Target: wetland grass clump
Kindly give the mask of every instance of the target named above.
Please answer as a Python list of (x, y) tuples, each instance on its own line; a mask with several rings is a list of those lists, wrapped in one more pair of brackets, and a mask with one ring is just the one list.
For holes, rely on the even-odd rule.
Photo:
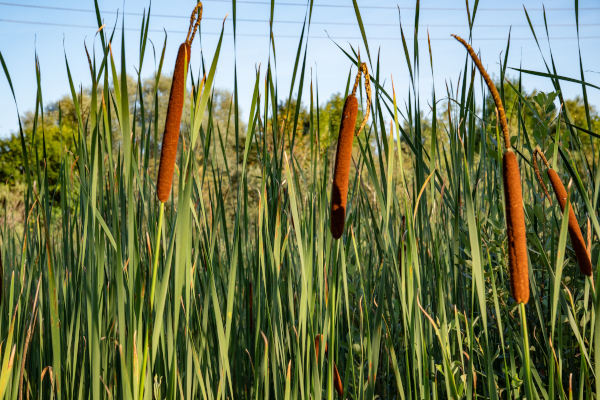
[[(579, 268), (581, 273), (587, 276), (592, 276), (592, 266), (589, 252), (587, 248), (571, 202), (570, 201), (568, 213), (568, 230), (570, 238), (576, 257)], [(545, 185), (542, 179), (537, 161), (537, 155), (541, 158), (545, 165), (547, 174), (563, 213), (565, 212), (567, 197), (567, 192), (560, 178), (555, 170), (550, 165), (544, 154), (539, 147), (534, 150), (532, 159), (535, 172), (538, 180), (547, 198), (552, 202), (551, 198)]]
[(358, 102), (356, 97), (356, 93), (360, 80), (361, 74), (364, 74), (365, 80), (365, 86), (367, 97), (367, 107), (365, 116), (356, 134), (358, 136), (366, 124), (369, 115), (371, 94), (370, 89), (370, 79), (368, 70), (366, 64), (362, 63), (358, 71), (352, 92), (346, 99), (344, 105), (340, 125), (334, 171), (331, 198), (331, 223), (330, 227), (332, 235), (335, 239), (339, 239), (342, 235), (344, 230), (350, 169), (352, 154), (352, 150), (356, 121), (358, 113)]

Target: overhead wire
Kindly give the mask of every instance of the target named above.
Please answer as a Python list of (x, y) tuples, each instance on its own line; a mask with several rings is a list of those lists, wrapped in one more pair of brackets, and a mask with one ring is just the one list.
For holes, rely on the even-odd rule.
[[(0, 6), (27, 8), (70, 12), (89, 13), (95, 14), (96, 11), (92, 9), (34, 4), (28, 3), (17, 3), (4, 1), (0, 1)], [(312, 21), (310, 25), (319, 25), (354, 26), (355, 22), (329, 21)], [(116, 15), (118, 14), (132, 16), (144, 16), (144, 13), (138, 12), (119, 11), (109, 10), (99, 10), (103, 14)], [(151, 17), (182, 19), (187, 19), (187, 16), (173, 14), (151, 13)], [(265, 23), (269, 23), (269, 19), (243, 18), (237, 18), (237, 22)], [(458, 24), (427, 24), (428, 27), (434, 27), (455, 28), (465, 26)], [(508, 27), (508, 24), (477, 24), (476, 27), (480, 28), (484, 27), (497, 28)], [(384, 26), (393, 27), (398, 26), (398, 23), (367, 23), (362, 24), (366, 26)], [(463, 10), (462, 8), (426, 7), (420, 7), (420, 9), (449, 11), (447, 10)], [(274, 23), (293, 24), (303, 24), (302, 20), (275, 20)], [(554, 27), (575, 27), (574, 23), (549, 24)], [(203, 16), (204, 20), (222, 21), (222, 19), (218, 17)], [(600, 26), (600, 23), (580, 23), (579, 26)], [(509, 10), (500, 8), (495, 9), (489, 8), (481, 8), (477, 10), (488, 10), (492, 11)], [(300, 3), (278, 3), (278, 6), (297, 5)], [(528, 27), (528, 24), (512, 24), (511, 27)], [(595, 9), (600, 10), (600, 8), (580, 8), (580, 10), (590, 10)], [(546, 10), (563, 10), (562, 8), (558, 9), (550, 8)], [(361, 6), (361, 8), (370, 8), (374, 6)], [(408, 27), (415, 26), (410, 24), (402, 24)], [(224, 3), (223, 1), (212, 0), (217, 2)], [(238, 0), (238, 4), (242, 1)], [(260, 3), (265, 5), (268, 3)], [(509, 9), (513, 11), (517, 9)]]
[[(73, 24), (57, 23), (45, 21), (33, 21), (3, 18), (0, 18), (0, 22), (29, 25), (50, 26), (70, 28), (89, 29), (93, 29), (98, 30), (97, 26), (77, 24)], [(358, 36), (342, 36), (320, 35), (310, 35), (310, 39), (348, 40), (361, 40), (362, 38)], [(401, 37), (381, 36), (371, 36), (370, 40), (392, 41), (401, 40)], [(476, 41), (505, 41), (506, 37), (478, 37)], [(269, 35), (266, 31), (264, 34), (256, 33), (251, 33), (239, 34), (238, 37), (268, 37)], [(557, 36), (549, 38), (552, 40), (574, 40), (579, 39), (575, 36)], [(454, 40), (449, 37), (430, 37), (429, 40), (434, 41), (441, 41)], [(275, 37), (280, 38), (299, 39), (297, 35), (282, 34)], [(600, 39), (600, 36), (595, 35), (593, 36), (579, 36), (580, 40)], [(202, 31), (201, 35), (220, 35), (220, 32)], [(522, 40), (529, 40), (532, 38), (526, 37), (516, 37), (512, 36), (511, 40), (521, 41)], [(176, 33), (186, 33), (186, 31), (178, 30), (166, 30), (167, 32)], [(149, 29), (150, 32), (162, 33), (165, 30), (157, 29)], [(125, 31), (139, 31), (139, 28), (131, 28), (125, 27)], [(424, 41), (429, 39), (426, 36), (418, 39)], [(412, 41), (414, 39), (407, 36), (406, 40)], [(231, 33), (227, 32), (223, 34), (231, 37)], [(116, 26), (116, 30), (121, 30), (121, 26)]]

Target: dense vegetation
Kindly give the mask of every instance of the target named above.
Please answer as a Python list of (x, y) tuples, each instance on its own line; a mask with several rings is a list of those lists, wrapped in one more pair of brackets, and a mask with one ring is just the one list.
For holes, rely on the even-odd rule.
[[(90, 54), (90, 79), (85, 90), (77, 90), (68, 72), (71, 95), (44, 107), (40, 95), (33, 111), (20, 117), (19, 131), (0, 142), (0, 257), (0, 398), (334, 398), (335, 364), (347, 398), (523, 398), (529, 390), (536, 399), (593, 398), (600, 390), (600, 298), (595, 292), (598, 259), (600, 171), (598, 152), (600, 117), (588, 102), (587, 91), (600, 89), (581, 76), (565, 77), (549, 63), (546, 71), (513, 70), (509, 80), (505, 61), (493, 72), (505, 106), (521, 173), (528, 244), (530, 299), (525, 308), (525, 326), (510, 292), (502, 169), (502, 142), (494, 105), (464, 49), (457, 43), (457, 57), (466, 57), (460, 80), (448, 87), (446, 98), (422, 99), (417, 89), (419, 41), (403, 44), (411, 85), (408, 93), (396, 93), (379, 79), (378, 60), (371, 58), (367, 41), (360, 45), (371, 74), (373, 98), (370, 122), (354, 142), (345, 231), (340, 240), (333, 240), (329, 231), (331, 174), (342, 106), (358, 67), (358, 48), (340, 48), (348, 57), (348, 86), (323, 104), (315, 91), (302, 98), (306, 86), (317, 87), (304, 67), (309, 41), (301, 35), (291, 88), (278, 88), (271, 62), (258, 71), (247, 120), (242, 122), (236, 84), (232, 93), (212, 88), (222, 43), (198, 71), (190, 72), (172, 194), (160, 223), (156, 179), (170, 81), (159, 68), (151, 79), (127, 76), (127, 60), (120, 43), (133, 38), (101, 30), (96, 54)], [(560, 206), (547, 200), (531, 166), (532, 153), (538, 145), (564, 182), (591, 253), (594, 270), (591, 279), (580, 274)], [(548, 78), (555, 91), (527, 93), (521, 88), (531, 74)], [(581, 97), (565, 100), (560, 87), (565, 78), (581, 85)], [(148, 16), (140, 31), (140, 64), (146, 56)], [(142, 376), (146, 334), (150, 338), (148, 364)], [(4, 76), (10, 84), (10, 62), (0, 55)], [(359, 89), (359, 123), (365, 106), (365, 92)], [(159, 266), (154, 291), (152, 267), (155, 255)], [(44, 68), (36, 68), (38, 86)], [(364, 30), (357, 6), (357, 25)], [(427, 61), (436, 69), (434, 53)], [(120, 51), (120, 66), (112, 55)]]

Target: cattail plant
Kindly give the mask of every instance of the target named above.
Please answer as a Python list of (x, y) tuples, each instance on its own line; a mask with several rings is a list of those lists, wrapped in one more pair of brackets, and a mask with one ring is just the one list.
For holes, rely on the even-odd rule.
[[(343, 386), (342, 382), (341, 377), (337, 368), (335, 361), (333, 363), (334, 382), (334, 386), (336, 391), (340, 397), (343, 397)], [(315, 348), (316, 358), (319, 359), (319, 352), (320, 344), (322, 337), (321, 333), (315, 336)], [(328, 352), (328, 345), (329, 344), (325, 343), (325, 356)]]
[(517, 158), (511, 147), (509, 130), (504, 108), (498, 91), (472, 47), (463, 39), (456, 35), (451, 35), (465, 47), (477, 67), (490, 91), (496, 106), (498, 114), (498, 118), (503, 134), (505, 149), (503, 156), (503, 175), (509, 256), (511, 289), (513, 297), (517, 302), (526, 304), (529, 299), (528, 261), (525, 225), (520, 175)]
[(339, 239), (343, 233), (345, 221), (348, 189), (353, 140), (356, 133), (354, 133), (358, 111), (358, 102), (355, 94), (360, 81), (361, 74), (364, 74), (365, 80), (365, 87), (367, 98), (367, 106), (365, 116), (356, 134), (358, 136), (366, 124), (369, 115), (371, 98), (370, 78), (366, 63), (362, 63), (358, 70), (352, 92), (346, 99), (343, 109), (339, 132), (337, 149), (334, 169), (331, 200), (331, 223), (330, 228), (332, 235), (335, 239)]
[[(572, 204), (570, 202), (568, 214), (568, 229), (571, 242), (575, 252), (580, 271), (583, 275), (591, 276), (592, 272), (592, 266), (589, 254), (579, 225), (576, 218)], [(565, 211), (567, 196), (567, 192), (558, 175), (554, 169), (552, 169), (547, 159), (539, 147), (535, 147), (532, 158), (535, 173), (540, 184), (547, 198), (552, 202), (551, 198), (545, 185), (542, 179), (537, 161), (537, 155), (541, 158), (545, 165), (547, 170), (547, 174), (552, 186), (557, 199), (563, 212)]]
[(164, 205), (170, 195), (173, 174), (178, 144), (181, 119), (183, 109), (186, 74), (192, 42), (199, 26), (202, 16), (202, 3), (198, 2), (192, 12), (186, 40), (181, 44), (178, 51), (169, 99), (165, 126), (157, 184), (157, 196), (160, 202), (160, 208), (154, 255), (151, 286), (149, 299), (150, 305), (145, 334), (143, 359), (139, 382), (140, 398), (143, 398), (149, 343), (149, 333), (151, 326), (151, 315), (153, 311), (158, 264), (160, 243), (164, 213)]
[(522, 194), (522, 189), (518, 162), (515, 154), (511, 148), (509, 129), (502, 101), (498, 91), (472, 47), (463, 39), (457, 35), (451, 35), (465, 47), (483, 78), (493, 98), (498, 114), (498, 120), (502, 130), (505, 148), (502, 165), (503, 171), (503, 180), (509, 256), (511, 290), (514, 299), (519, 303), (522, 330), (526, 394), (528, 399), (533, 398), (533, 385), (531, 377), (529, 346), (525, 305), (529, 299), (529, 287), (528, 260), (525, 223)]

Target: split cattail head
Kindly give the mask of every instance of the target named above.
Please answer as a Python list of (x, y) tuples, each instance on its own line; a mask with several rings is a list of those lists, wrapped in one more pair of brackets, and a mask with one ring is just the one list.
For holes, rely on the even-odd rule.
[(177, 152), (180, 128), (184, 102), (186, 73), (191, 51), (191, 44), (199, 25), (202, 14), (202, 4), (198, 2), (192, 13), (188, 33), (185, 41), (180, 45), (177, 56), (173, 76), (166, 117), (165, 128), (161, 150), (161, 155), (157, 183), (157, 197), (163, 203), (167, 201), (170, 195)]
[(356, 91), (360, 81), (361, 74), (365, 75), (365, 88), (367, 95), (367, 106), (366, 113), (357, 133), (358, 135), (366, 124), (369, 115), (371, 98), (370, 79), (366, 64), (362, 63), (359, 68), (352, 92), (346, 99), (343, 109), (338, 138), (338, 143), (334, 168), (331, 198), (331, 221), (330, 228), (332, 235), (335, 239), (339, 239), (343, 233), (345, 221), (350, 169), (352, 154), (352, 147), (355, 134), (354, 132), (358, 113), (358, 101), (356, 97)]

